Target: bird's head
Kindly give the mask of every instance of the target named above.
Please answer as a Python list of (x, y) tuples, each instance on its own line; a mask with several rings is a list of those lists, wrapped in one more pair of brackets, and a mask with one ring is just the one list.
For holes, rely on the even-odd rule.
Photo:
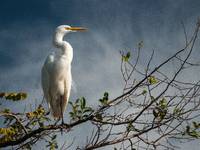
[(75, 32), (81, 30), (87, 30), (87, 28), (75, 27), (71, 27), (68, 25), (60, 25), (62, 26), (58, 26), (56, 30), (56, 33), (59, 33), (64, 35), (71, 32)]

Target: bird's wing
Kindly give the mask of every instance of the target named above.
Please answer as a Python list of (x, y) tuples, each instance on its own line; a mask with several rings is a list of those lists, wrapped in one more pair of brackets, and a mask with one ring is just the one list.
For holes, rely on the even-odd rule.
[(52, 64), (54, 60), (54, 55), (52, 54), (48, 56), (46, 60), (42, 69), (42, 87), (44, 92), (44, 96), (46, 99), (49, 106), (49, 93), (50, 85), (51, 75), (51, 71), (50, 69)]

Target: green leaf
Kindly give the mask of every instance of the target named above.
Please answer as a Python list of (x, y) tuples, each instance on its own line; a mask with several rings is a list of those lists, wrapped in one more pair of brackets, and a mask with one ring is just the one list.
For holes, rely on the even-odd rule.
[(157, 82), (156, 77), (149, 77), (149, 80), (150, 84), (155, 83)]
[(149, 97), (153, 100), (154, 100), (154, 97), (152, 96)]
[(84, 116), (81, 117), (84, 118), (88, 117), (88, 115), (84, 115)]
[(77, 99), (75, 103), (75, 104), (79, 103), (79, 100), (81, 99)]
[(51, 122), (51, 119), (47, 117), (42, 116), (40, 117), (49, 122), (50, 120)]
[(22, 92), (21, 97), (23, 101), (27, 96), (27, 92), (23, 93)]
[(165, 105), (162, 105), (162, 110), (164, 108), (168, 109), (169, 108)]
[(153, 111), (154, 118), (155, 116), (157, 118), (158, 117), (158, 113), (154, 110)]
[(142, 43), (142, 41), (138, 42), (140, 41), (137, 42), (140, 48), (141, 47), (143, 46), (141, 45)]
[(54, 147), (51, 147), (50, 150), (54, 150)]
[(82, 111), (85, 107), (86, 101), (84, 97), (82, 97), (81, 101), (80, 99), (81, 105), (81, 106)]
[(32, 124), (34, 127), (37, 123), (37, 121), (33, 121)]
[(101, 120), (103, 120), (102, 115), (98, 114), (96, 117), (96, 119), (103, 121)]
[(72, 117), (74, 114), (73, 112), (69, 112), (69, 113)]
[(143, 90), (142, 94), (144, 95), (148, 92), (146, 90)]
[(114, 150), (116, 150), (118, 149), (114, 147)]
[(108, 98), (109, 97), (109, 93), (105, 92), (104, 94), (105, 95), (103, 96)]
[(188, 126), (186, 126), (186, 133), (189, 133), (190, 129), (190, 127)]
[(108, 101), (104, 99), (103, 104), (106, 104), (107, 102)]
[(42, 127), (44, 126), (44, 125), (42, 121), (40, 120), (38, 120), (38, 122), (41, 128)]
[(56, 145), (54, 146), (57, 150), (58, 148), (58, 146), (56, 142)]
[(50, 111), (49, 111), (45, 114), (43, 115), (46, 116), (50, 114)]
[(26, 148), (29, 150), (31, 150), (31, 146), (29, 144)]
[(124, 61), (127, 62), (130, 57), (130, 53), (129, 51), (126, 55), (126, 56), (123, 57)]
[(181, 114), (180, 113), (179, 114), (180, 110), (176, 108), (174, 110), (177, 115)]
[(55, 135), (52, 137), (52, 141), (56, 139), (57, 137), (57, 135)]
[[(200, 136), (196, 131), (192, 131), (191, 134), (193, 134), (196, 139), (198, 139), (199, 136), (200, 138)], [(191, 135), (191, 136), (192, 136), (193, 135)]]
[(93, 108), (89, 108), (83, 111), (85, 112), (82, 113), (90, 112), (94, 111), (91, 109)]
[(127, 131), (130, 132), (131, 131), (133, 127), (132, 123), (128, 123), (130, 124), (127, 126)]
[(126, 61), (127, 63), (128, 59), (125, 55), (123, 58), (125, 63)]
[(197, 123), (193, 121), (194, 122), (192, 122), (194, 127), (196, 128), (194, 129), (198, 129), (200, 126), (200, 124), (197, 124)]
[(70, 100), (68, 103), (72, 106), (73, 106), (73, 104)]
[(130, 58), (130, 52), (128, 52), (126, 56), (128, 58)]
[(83, 112), (80, 110), (78, 110), (77, 113), (80, 114)]

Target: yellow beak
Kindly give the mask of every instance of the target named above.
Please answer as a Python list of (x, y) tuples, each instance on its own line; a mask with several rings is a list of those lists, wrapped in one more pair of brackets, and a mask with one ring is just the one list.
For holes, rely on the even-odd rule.
[(69, 28), (73, 31), (83, 30), (87, 30), (87, 28), (75, 27), (73, 27)]

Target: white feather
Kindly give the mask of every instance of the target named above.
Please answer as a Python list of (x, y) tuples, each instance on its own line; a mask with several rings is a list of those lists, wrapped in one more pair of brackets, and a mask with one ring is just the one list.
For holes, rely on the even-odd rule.
[(70, 26), (66, 25), (62, 25), (57, 28), (54, 35), (53, 40), (53, 45), (59, 50), (54, 53), (50, 54), (47, 58), (42, 69), (42, 85), (44, 93), (44, 97), (46, 98), (52, 117), (55, 121), (56, 121), (60, 120), (63, 115), (69, 99), (71, 87), (72, 80), (71, 71), (71, 64), (73, 57), (73, 49), (69, 43), (65, 41), (62, 40), (64, 35), (70, 32), (73, 32), (77, 30), (84, 30), (87, 28), (71, 28)]

